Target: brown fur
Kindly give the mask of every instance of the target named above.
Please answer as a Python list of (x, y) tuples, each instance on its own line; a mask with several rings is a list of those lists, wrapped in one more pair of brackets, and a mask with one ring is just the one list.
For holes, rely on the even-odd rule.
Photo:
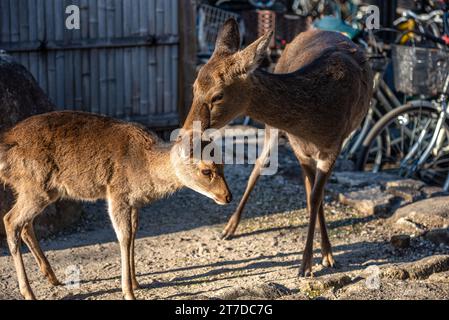
[[(270, 136), (270, 128), (276, 128), (286, 132), (293, 149), (303, 169), (310, 220), (308, 236), (301, 270), (301, 274), (311, 273), (313, 236), (317, 217), (321, 228), (323, 261), (327, 265), (335, 265), (327, 233), (322, 205), (324, 186), (344, 142), (351, 132), (358, 127), (368, 110), (372, 93), (372, 73), (362, 50), (340, 33), (312, 30), (300, 34), (288, 46), (281, 57), (274, 74), (257, 69), (264, 54), (272, 33), (267, 34), (242, 51), (235, 50), (235, 44), (239, 36), (235, 21), (229, 20), (224, 26), (217, 41), (219, 45), (210, 61), (202, 68), (194, 85), (194, 102), (184, 127), (189, 128), (196, 119), (218, 129), (239, 115), (247, 115), (267, 125), (265, 148), (250, 177), (247, 188), (237, 210), (231, 218), (224, 232), (226, 238), (233, 235), (239, 222), (245, 204), (259, 176), (273, 142)], [(228, 49), (222, 49), (226, 44), (232, 44)]]
[(35, 256), (43, 272), (54, 285), (59, 283), (35, 239), (32, 227), (33, 220), (49, 204), (62, 198), (90, 201), (100, 199), (108, 200), (109, 213), (121, 247), (122, 261), (122, 287), (125, 298), (134, 299), (133, 289), (138, 286), (134, 269), (134, 241), (137, 228), (138, 208), (187, 186), (212, 198), (220, 204), (228, 203), (231, 197), (223, 175), (223, 168), (212, 163), (187, 161), (181, 156), (184, 146), (179, 142), (173, 145), (165, 144), (154, 135), (141, 126), (116, 120), (102, 116), (78, 112), (54, 112), (28, 118), (3, 134), (0, 140), (0, 180), (11, 186), (17, 195), (17, 202), (4, 219), (9, 246), (15, 262), (21, 292), (25, 298), (34, 298), (25, 273), (20, 252), (20, 234)]

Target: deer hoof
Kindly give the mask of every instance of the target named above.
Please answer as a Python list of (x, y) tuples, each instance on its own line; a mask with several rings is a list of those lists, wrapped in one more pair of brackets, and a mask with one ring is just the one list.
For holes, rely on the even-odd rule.
[(124, 300), (136, 300), (136, 299), (133, 293), (129, 293), (125, 294), (124, 298), (126, 299)]
[(21, 292), (21, 293), (25, 300), (36, 300), (36, 298), (34, 294), (32, 293), (34, 292), (29, 291), (27, 292)]
[(222, 240), (231, 240), (234, 235), (238, 225), (238, 222), (236, 222), (232, 219), (231, 219), (223, 231), (221, 237)]
[(338, 268), (338, 264), (333, 257), (332, 254), (328, 254), (323, 256), (322, 265), (327, 268)]
[(137, 281), (133, 281), (132, 284), (132, 286), (133, 290), (137, 290), (140, 289), (140, 286), (138, 282)]
[(313, 277), (312, 268), (312, 261), (313, 261), (312, 257), (308, 258), (307, 259), (307, 254), (303, 259), (299, 272), (299, 277), (304, 277), (302, 278), (309, 277)]

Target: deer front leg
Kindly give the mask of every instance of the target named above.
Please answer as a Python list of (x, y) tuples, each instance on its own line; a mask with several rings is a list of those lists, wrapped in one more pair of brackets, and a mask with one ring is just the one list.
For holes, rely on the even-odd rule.
[[(256, 184), (261, 173), (262, 168), (266, 165), (272, 147), (275, 142), (275, 140), (270, 133), (272, 128), (268, 126), (265, 127), (264, 145), (263, 149), (260, 155), (256, 161), (255, 165), (248, 181), (246, 189), (242, 198), (236, 210), (229, 220), (222, 234), (222, 239), (230, 239), (234, 235), (237, 228), (241, 219), (242, 214), (250, 195)], [(275, 134), (274, 137), (278, 137)]]
[(123, 201), (122, 202), (121, 197), (111, 197), (108, 199), (109, 207), (109, 214), (115, 231), (120, 245), (122, 276), (121, 274), (122, 286), (122, 290), (125, 300), (135, 300), (131, 277), (131, 269), (130, 265), (131, 257), (132, 229), (132, 208)]

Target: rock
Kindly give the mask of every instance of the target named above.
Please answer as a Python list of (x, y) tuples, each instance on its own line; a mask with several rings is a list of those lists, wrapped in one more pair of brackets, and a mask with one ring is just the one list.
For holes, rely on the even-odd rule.
[(391, 279), (403, 280), (408, 279), (420, 280), (427, 279), (431, 275), (435, 273), (444, 272), (449, 270), (449, 255), (436, 255), (434, 256), (430, 256), (418, 261), (406, 263), (396, 264), (391, 266), (385, 267), (381, 269), (381, 277)]
[(272, 300), (275, 299), (279, 299), (280, 297), (292, 294), (292, 291), (286, 287), (280, 284), (274, 283), (266, 283), (257, 286), (249, 287), (245, 287), (233, 288), (225, 290), (222, 294), (216, 295), (220, 299), (226, 300), (247, 299), (268, 299)]
[(395, 230), (398, 230), (406, 232), (410, 234), (416, 235), (420, 235), (424, 233), (425, 233), (425, 229), (418, 225), (412, 221), (404, 217), (402, 217), (396, 221), (394, 225)]
[(392, 235), (390, 242), (393, 247), (400, 249), (404, 249), (410, 247), (410, 241), (411, 239), (409, 235), (394, 235), (393, 237)]
[(405, 187), (393, 187), (388, 189), (387, 188), (386, 192), (394, 196), (402, 199), (401, 204), (402, 205), (412, 203), (416, 201), (420, 200), (424, 198), (424, 195), (419, 191), (413, 188)]
[(388, 221), (395, 231), (415, 233), (417, 231), (423, 231), (444, 228), (444, 226), (449, 225), (449, 196), (445, 196), (443, 197), (437, 197), (416, 202), (399, 208)]
[[(5, 54), (0, 53), (0, 131), (10, 127), (30, 116), (51, 111), (56, 108), (39, 86), (31, 74), (21, 65), (13, 61), (12, 57)], [(80, 205), (65, 201), (50, 206), (37, 218), (35, 224), (38, 235), (43, 236), (47, 236), (75, 223), (81, 216), (82, 210)], [(5, 188), (1, 183), (0, 190), (0, 237), (5, 236), (5, 232), (3, 224), (3, 217), (10, 209), (14, 202), (14, 196), (9, 188)]]
[(398, 179), (396, 176), (382, 172), (378, 173), (366, 172), (354, 172), (348, 171), (346, 172), (335, 172), (334, 177), (338, 183), (348, 187), (355, 187), (359, 188), (374, 185), (382, 185), (389, 181), (393, 181)]
[(387, 190), (393, 188), (403, 188), (410, 189), (418, 191), (422, 189), (422, 188), (427, 185), (423, 182), (418, 180), (410, 179), (399, 179), (397, 180), (387, 181), (385, 185), (385, 186)]
[(333, 275), (325, 276), (317, 278), (310, 278), (301, 279), (300, 282), (299, 287), (301, 291), (306, 294), (313, 299), (317, 294), (318, 295), (327, 290), (332, 289), (339, 289), (351, 283), (353, 279), (349, 275), (345, 274), (335, 274)]
[(443, 283), (449, 283), (449, 271), (447, 271), (443, 272), (435, 273), (430, 276), (429, 276), (428, 280), (432, 282)]
[(424, 238), (438, 245), (441, 244), (449, 245), (449, 229), (434, 229), (427, 232), (424, 236)]
[(449, 194), (442, 189), (442, 188), (434, 186), (425, 186), (420, 190), (421, 192), (425, 198), (429, 198), (448, 195)]
[(345, 159), (338, 159), (336, 162), (334, 169), (337, 172), (350, 172), (355, 170), (355, 165), (353, 161)]
[(343, 194), (339, 194), (339, 201), (343, 204), (350, 206), (354, 208), (360, 212), (366, 214), (385, 214), (389, 213), (391, 209), (393, 204), (394, 196), (390, 194), (384, 193), (378, 185), (374, 187), (368, 187), (360, 190), (347, 193)]

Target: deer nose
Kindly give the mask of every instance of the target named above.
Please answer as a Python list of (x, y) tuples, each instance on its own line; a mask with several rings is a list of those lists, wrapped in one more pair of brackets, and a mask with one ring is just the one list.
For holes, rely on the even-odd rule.
[(226, 199), (227, 203), (231, 203), (232, 201), (232, 194), (229, 193), (226, 197)]

